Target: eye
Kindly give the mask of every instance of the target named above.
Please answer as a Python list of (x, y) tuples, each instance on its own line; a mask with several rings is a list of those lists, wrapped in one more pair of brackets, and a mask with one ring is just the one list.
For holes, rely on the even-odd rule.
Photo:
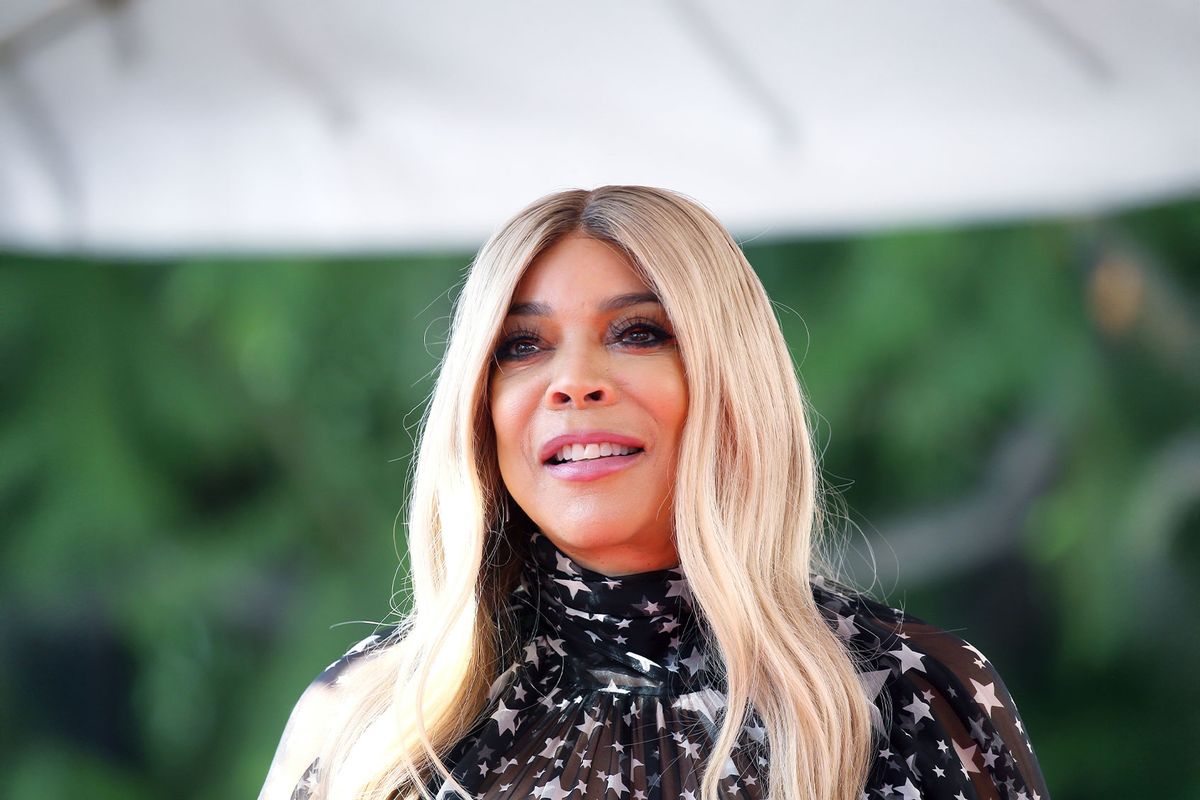
[(655, 321), (645, 318), (632, 318), (621, 321), (614, 326), (613, 336), (616, 340), (634, 347), (643, 348), (656, 347), (669, 342), (675, 338)]
[(539, 340), (536, 332), (526, 329), (521, 329), (513, 332), (505, 336), (495, 350), (493, 355), (497, 363), (520, 360), (539, 352)]

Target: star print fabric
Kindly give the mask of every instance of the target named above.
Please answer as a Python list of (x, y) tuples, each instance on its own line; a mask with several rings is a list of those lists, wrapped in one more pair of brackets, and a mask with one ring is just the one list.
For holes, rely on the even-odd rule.
[(816, 577), (813, 590), (821, 611), (859, 661), (859, 679), (867, 695), (873, 698), (872, 722), (877, 744), (863, 800), (1048, 800), (1049, 792), (1014, 702), (994, 666), (976, 647), (913, 616)]
[[(532, 635), (521, 659), (493, 685), (494, 707), (475, 730), (449, 756), (455, 778), (479, 798), (518, 798), (691, 798), (699, 796), (700, 766), (707, 761), (725, 696), (706, 664), (701, 621), (693, 611), (688, 584), (678, 568), (613, 578), (585, 569), (561, 553), (547, 538), (535, 533), (530, 565), (513, 598)], [(722, 768), (728, 786), (745, 798), (759, 797), (757, 788), (765, 779), (764, 729), (755, 720), (743, 733), (743, 745)], [(440, 797), (460, 797), (437, 786)]]
[[(685, 576), (676, 568), (613, 578), (581, 567), (536, 532), (521, 583), (510, 599), (522, 626), (522, 654), (492, 685), (487, 706), (473, 730), (446, 754), (445, 765), (473, 799), (546, 798), (553, 800), (698, 800), (703, 769), (720, 770), (720, 797), (756, 800), (767, 797), (770, 745), (760, 719), (751, 713), (731, 758), (722, 764), (708, 764), (725, 701), (724, 685), (706, 647), (704, 619), (694, 606)], [(1044, 800), (1049, 797), (1037, 762), (1011, 697), (987, 657), (961, 639), (818, 576), (812, 586), (821, 614), (855, 657), (863, 690), (873, 701), (874, 757), (862, 800)], [(330, 669), (339, 672), (388, 641), (385, 635), (364, 642)], [(436, 777), (426, 789), (440, 800), (463, 798)], [(292, 793), (292, 800), (306, 800), (316, 764)]]

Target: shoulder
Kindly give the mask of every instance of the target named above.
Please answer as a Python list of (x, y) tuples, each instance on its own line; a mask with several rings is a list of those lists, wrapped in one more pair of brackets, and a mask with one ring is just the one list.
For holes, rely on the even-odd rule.
[(975, 683), (980, 678), (999, 678), (989, 659), (968, 641), (903, 610), (886, 605), (866, 594), (826, 579), (817, 579), (814, 584), (814, 596), (827, 621), (855, 654), (869, 661), (869, 666), (886, 667), (895, 676), (924, 675), (930, 680), (937, 679), (949, 689), (955, 683)]
[(873, 720), (879, 746), (871, 776), (878, 786), (893, 786), (898, 793), (911, 781), (915, 791), (949, 797), (954, 795), (953, 787), (972, 787), (981, 798), (993, 796), (1045, 800), (1048, 796), (1036, 756), (1015, 703), (991, 659), (964, 638), (828, 579), (814, 581), (814, 595), (824, 616), (858, 662), (859, 678), (867, 695), (874, 699)]
[(398, 641), (398, 628), (392, 626), (380, 630), (355, 643), (348, 651), (322, 671), (303, 692), (291, 712), (258, 800), (306, 800), (316, 777), (317, 759), (330, 732), (329, 723), (337, 714), (345, 700), (343, 686), (352, 681), (370, 657)]

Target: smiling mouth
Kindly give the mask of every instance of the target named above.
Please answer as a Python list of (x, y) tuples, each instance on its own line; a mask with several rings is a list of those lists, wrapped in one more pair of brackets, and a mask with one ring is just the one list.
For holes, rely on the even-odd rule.
[(574, 463), (623, 456), (629, 456), (643, 452), (645, 448), (632, 447), (611, 443), (594, 443), (585, 445), (581, 444), (565, 445), (546, 462), (549, 465), (557, 465), (567, 463)]

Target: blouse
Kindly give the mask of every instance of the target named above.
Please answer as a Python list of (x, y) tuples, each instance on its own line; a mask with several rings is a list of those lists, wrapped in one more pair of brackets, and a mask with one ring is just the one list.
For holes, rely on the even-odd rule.
[[(509, 608), (519, 620), (524, 645), (518, 658), (495, 681), (475, 726), (442, 760), (456, 780), (477, 799), (544, 797), (550, 800), (696, 800), (725, 704), (724, 683), (708, 652), (702, 616), (693, 604), (687, 580), (679, 567), (613, 578), (578, 565), (541, 534), (533, 533), (531, 554)], [(1050, 796), (1018, 711), (994, 666), (981, 651), (952, 634), (816, 575), (811, 584), (821, 616), (854, 655), (859, 682), (872, 702), (873, 759), (862, 800), (1045, 800)], [(770, 753), (766, 728), (751, 710), (729, 759), (707, 768), (720, 770), (720, 796), (750, 800), (765, 797)], [(386, 630), (360, 642), (318, 677), (305, 696), (335, 704), (338, 680), (364, 658), (396, 641)], [(286, 797), (270, 788), (283, 780), (292, 800), (306, 800), (319, 775), (319, 763), (312, 761), (293, 785), (284, 764), (297, 756), (288, 739), (305, 734), (290, 723), (261, 798)], [(463, 797), (435, 776), (426, 789), (440, 800)]]

